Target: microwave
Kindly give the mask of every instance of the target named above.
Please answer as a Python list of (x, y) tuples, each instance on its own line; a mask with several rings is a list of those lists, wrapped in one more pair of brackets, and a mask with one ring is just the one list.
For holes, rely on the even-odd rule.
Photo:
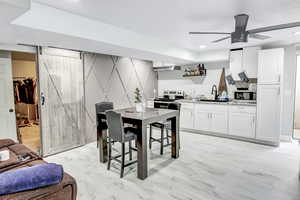
[(256, 100), (256, 94), (255, 92), (247, 91), (237, 91), (235, 92), (234, 93), (234, 100), (243, 100), (252, 101)]

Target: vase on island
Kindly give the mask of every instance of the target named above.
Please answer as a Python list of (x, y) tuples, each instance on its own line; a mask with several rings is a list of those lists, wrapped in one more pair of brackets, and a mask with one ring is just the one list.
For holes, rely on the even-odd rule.
[(140, 113), (143, 112), (144, 112), (143, 103), (137, 103), (135, 104), (136, 108), (136, 111)]
[(144, 112), (144, 104), (142, 102), (142, 96), (140, 92), (139, 88), (136, 88), (135, 93), (134, 91), (135, 95), (135, 102), (136, 112)]

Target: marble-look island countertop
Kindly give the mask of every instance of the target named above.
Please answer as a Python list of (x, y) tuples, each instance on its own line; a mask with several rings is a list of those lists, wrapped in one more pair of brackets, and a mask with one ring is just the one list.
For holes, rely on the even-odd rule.
[(181, 100), (177, 100), (176, 102), (183, 103), (187, 103), (204, 104), (209, 104), (226, 105), (233, 105), (250, 106), (256, 106), (256, 103), (244, 102), (236, 101), (222, 102), (206, 101), (202, 101), (190, 99), (185, 99)]

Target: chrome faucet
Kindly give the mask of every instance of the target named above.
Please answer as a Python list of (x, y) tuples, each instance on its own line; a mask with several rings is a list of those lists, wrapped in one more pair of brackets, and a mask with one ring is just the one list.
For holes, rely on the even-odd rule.
[(214, 95), (214, 100), (217, 100), (218, 96), (217, 87), (215, 84), (212, 86), (212, 90), (211, 94)]

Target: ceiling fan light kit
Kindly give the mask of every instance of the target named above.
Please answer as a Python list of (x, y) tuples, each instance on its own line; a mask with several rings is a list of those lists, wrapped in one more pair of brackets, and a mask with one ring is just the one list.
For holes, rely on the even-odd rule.
[(215, 43), (220, 42), (227, 39), (231, 39), (231, 44), (237, 43), (244, 42), (242, 43), (247, 43), (249, 37), (254, 39), (263, 40), (271, 38), (271, 37), (263, 35), (257, 34), (259, 33), (290, 28), (296, 27), (300, 26), (300, 22), (289, 23), (287, 24), (283, 24), (272, 26), (265, 27), (249, 30), (245, 29), (247, 28), (248, 21), (249, 19), (249, 15), (245, 14), (241, 14), (234, 16), (235, 22), (235, 31), (231, 33), (221, 32), (189, 32), (189, 34), (196, 34), (198, 35), (211, 34), (230, 35), (214, 41), (211, 42)]

